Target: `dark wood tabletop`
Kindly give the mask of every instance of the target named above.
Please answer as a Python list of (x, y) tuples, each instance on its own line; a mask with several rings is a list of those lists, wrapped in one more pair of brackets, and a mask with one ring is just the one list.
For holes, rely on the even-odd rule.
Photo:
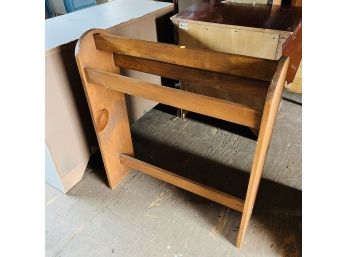
[(216, 4), (206, 3), (199, 4), (196, 4), (182, 11), (175, 16), (175, 18), (189, 20), (223, 24), (247, 27), (251, 27), (265, 29), (278, 30), (292, 32), (298, 27), (301, 22), (302, 16), (302, 7), (292, 6), (285, 6), (257, 4), (221, 3)]

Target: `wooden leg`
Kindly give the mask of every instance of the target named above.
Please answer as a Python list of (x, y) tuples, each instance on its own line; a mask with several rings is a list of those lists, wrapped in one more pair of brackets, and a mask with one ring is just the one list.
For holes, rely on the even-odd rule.
[[(249, 180), (245, 202), (240, 226), (237, 239), (236, 245), (239, 249), (244, 238), (248, 225), (253, 209), (263, 169), (267, 154), (268, 148), (270, 143), (271, 137), (276, 115), (278, 111), (279, 103), (280, 100), (278, 98), (278, 102), (272, 103), (272, 109), (270, 103), (266, 103), (266, 104), (262, 120), (253, 161), (252, 168)], [(279, 98), (281, 96), (276, 96)]]
[[(250, 219), (253, 209), (263, 169), (267, 154), (276, 117), (280, 106), (281, 96), (284, 88), (285, 78), (289, 63), (289, 59), (284, 57), (281, 64), (276, 71), (274, 80), (272, 80), (270, 88), (274, 88), (274, 93), (268, 94), (265, 104), (261, 122), (260, 129), (257, 142), (248, 186), (242, 216), (241, 222), (237, 238), (236, 246), (239, 248), (244, 238)], [(268, 91), (272, 93), (272, 90)]]
[(116, 187), (119, 182), (127, 175), (128, 168), (121, 164), (119, 159), (119, 155), (126, 152), (131, 155), (133, 155), (133, 150), (131, 137), (127, 113), (124, 94), (116, 91), (108, 90), (99, 86), (93, 85), (89, 85), (88, 92), (90, 105), (93, 115), (94, 124), (104, 164), (108, 180), (109, 185), (112, 189)]
[(119, 154), (126, 153), (132, 156), (133, 150), (129, 124), (124, 95), (123, 93), (111, 90), (89, 82), (87, 78), (86, 68), (97, 68), (116, 73), (119, 73), (119, 68), (114, 65), (112, 53), (103, 52), (96, 49), (93, 36), (94, 33), (107, 33), (103, 30), (92, 30), (84, 34), (80, 39), (77, 46), (76, 55), (75, 53), (78, 66), (83, 83), (94, 126), (102, 156), (108, 180), (109, 186), (113, 188), (126, 176), (129, 169), (120, 163)]
[(266, 156), (266, 154), (262, 155), (260, 153), (256, 152), (255, 154), (252, 171), (250, 177), (248, 186), (247, 193), (243, 210), (241, 222), (237, 238), (236, 247), (240, 248), (246, 232), (250, 219), (257, 194), (258, 188), (260, 181), (263, 167)]

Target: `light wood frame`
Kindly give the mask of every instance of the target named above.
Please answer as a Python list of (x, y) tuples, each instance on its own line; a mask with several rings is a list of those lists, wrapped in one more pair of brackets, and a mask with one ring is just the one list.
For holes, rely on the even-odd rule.
[[(289, 57), (283, 57), (278, 61), (270, 60), (178, 46), (132, 39), (113, 35), (104, 30), (94, 29), (83, 34), (77, 44), (75, 55), (80, 74), (84, 87), (107, 175), (109, 186), (114, 189), (130, 168), (134, 169), (229, 207), (242, 213), (241, 222), (236, 243), (237, 248), (241, 246), (249, 222), (256, 197), (267, 152), (284, 85), (289, 62)], [(130, 130), (124, 94), (128, 94), (142, 97), (176, 107), (244, 125), (259, 131), (252, 167), (245, 200), (232, 196), (139, 160), (134, 157)], [(207, 83), (212, 86), (224, 85), (229, 87), (237, 96), (233, 102), (149, 83), (120, 75), (119, 67), (132, 69), (181, 80), (191, 83)], [(262, 108), (258, 108), (247, 101), (257, 99), (263, 102)]]

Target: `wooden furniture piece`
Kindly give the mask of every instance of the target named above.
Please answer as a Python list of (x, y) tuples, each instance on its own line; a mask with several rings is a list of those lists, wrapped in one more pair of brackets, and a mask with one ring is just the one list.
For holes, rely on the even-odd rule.
[[(278, 60), (270, 60), (178, 46), (132, 39), (109, 34), (104, 30), (91, 30), (82, 35), (76, 47), (76, 59), (91, 113), (110, 187), (114, 188), (127, 173), (128, 169), (135, 169), (236, 210), (242, 213), (242, 217), (236, 245), (240, 247), (246, 232), (254, 204), (283, 89), (289, 62), (288, 57), (282, 57)], [(248, 187), (245, 200), (235, 197), (177, 175), (171, 172), (142, 161), (134, 157), (132, 142), (125, 101), (125, 94), (137, 96), (180, 108), (254, 128), (259, 130), (257, 142)], [(120, 68), (126, 68), (198, 84), (228, 87), (239, 96), (232, 101), (226, 101), (221, 99), (184, 91), (150, 83), (120, 75)]]
[[(157, 41), (158, 36), (156, 24), (159, 17), (172, 14), (173, 4), (167, 3), (143, 0), (135, 0), (138, 4), (134, 5), (134, 1), (122, 0), (117, 0), (64, 15), (45, 20), (45, 124), (45, 181), (52, 186), (66, 194), (74, 185), (80, 181), (86, 169), (91, 154), (96, 150), (98, 145), (93, 126), (88, 110), (88, 105), (84, 93), (74, 55), (74, 51), (77, 41), (85, 31), (97, 27), (107, 29), (110, 33), (124, 36), (152, 41)], [(138, 98), (128, 97), (126, 100), (129, 112), (130, 120), (134, 121), (142, 116), (147, 111), (158, 103)], [(121, 72), (132, 77), (139, 78), (154, 83), (160, 83), (160, 77), (153, 75), (124, 70)]]
[[(302, 58), (302, 8), (298, 6), (288, 6), (257, 4), (226, 3), (214, 4), (205, 2), (203, 3), (195, 4), (173, 16), (171, 19), (177, 29), (179, 45), (202, 48), (217, 51), (257, 57), (274, 60), (278, 60), (282, 56), (290, 56), (289, 70), (286, 80), (288, 85), (293, 82)], [(187, 87), (182, 84), (182, 88), (190, 91), (194, 90), (195, 86)], [(221, 92), (220, 95), (225, 95), (225, 92)]]
[[(174, 6), (174, 10), (178, 10), (174, 13), (180, 12), (193, 5), (193, 4), (197, 4), (206, 2), (213, 3), (219, 3), (223, 0), (173, 0)], [(254, 4), (252, 3), (261, 4), (280, 4), (281, 0), (236, 0), (226, 0), (232, 2), (241, 3)]]

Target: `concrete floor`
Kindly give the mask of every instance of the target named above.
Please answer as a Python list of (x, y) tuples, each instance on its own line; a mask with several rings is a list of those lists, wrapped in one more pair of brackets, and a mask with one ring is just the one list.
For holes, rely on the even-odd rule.
[[(231, 256), (301, 256), (301, 191), (263, 178), (254, 211), (242, 248), (238, 249), (233, 245), (240, 221), (240, 214), (223, 206), (180, 189), (133, 170), (129, 175), (114, 191), (107, 187), (104, 168), (99, 154), (97, 154), (92, 157), (87, 170), (81, 182), (65, 195), (46, 184), (46, 256), (92, 257), (103, 256), (174, 256), (210, 257)], [(153, 110), (148, 113), (133, 126), (132, 131), (135, 153), (139, 158), (176, 172), (185, 168), (181, 174), (238, 196), (244, 197), (248, 174), (242, 170), (242, 166), (234, 165), (238, 159), (245, 159), (247, 155), (234, 157), (230, 156), (241, 152), (234, 148), (229, 153), (230, 157), (226, 156), (226, 145), (243, 148), (253, 140), (253, 135), (243, 131), (248, 141), (239, 141), (233, 128), (222, 125), (215, 127), (201, 121), (196, 117), (181, 120), (163, 110)], [(226, 159), (234, 160), (231, 165)], [(185, 139), (184, 134), (190, 136)]]

